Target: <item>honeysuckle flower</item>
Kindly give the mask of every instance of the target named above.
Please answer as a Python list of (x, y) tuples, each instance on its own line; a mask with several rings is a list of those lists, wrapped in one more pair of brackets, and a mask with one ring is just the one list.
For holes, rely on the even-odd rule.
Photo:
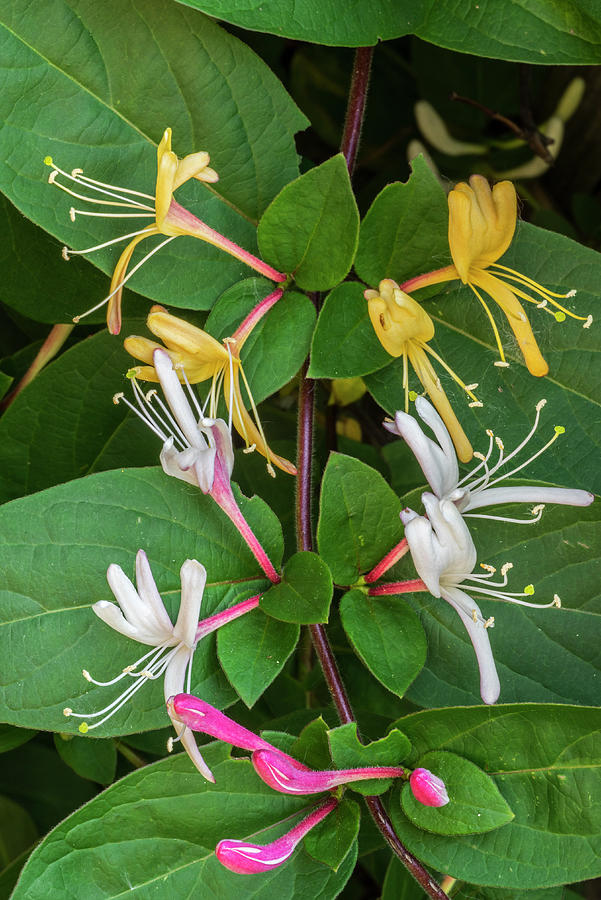
[[(118, 334), (121, 326), (121, 298), (123, 287), (135, 272), (153, 255), (177, 237), (190, 236), (208, 243), (239, 259), (260, 273), (277, 282), (284, 281), (286, 277), (211, 228), (174, 200), (174, 191), (192, 178), (205, 183), (218, 182), (218, 174), (209, 167), (209, 154), (204, 151), (191, 154), (180, 160), (171, 149), (171, 128), (166, 128), (157, 150), (157, 175), (155, 195), (100, 182), (86, 176), (80, 168), (73, 170), (70, 174), (56, 166), (51, 157), (46, 157), (45, 162), (52, 169), (48, 181), (77, 199), (107, 208), (101, 212), (92, 210), (71, 208), (70, 215), (73, 222), (78, 215), (130, 219), (153, 219), (152, 223), (143, 228), (82, 250), (63, 248), (63, 256), (67, 260), (74, 255), (85, 255), (129, 239), (115, 267), (108, 296), (88, 311), (74, 318), (75, 322), (107, 303), (107, 325), (111, 333)], [(166, 239), (160, 242), (128, 272), (130, 262), (137, 245), (147, 238), (163, 234)], [(79, 193), (68, 185), (88, 191), (88, 195)]]
[(311, 813), (293, 828), (280, 838), (268, 844), (260, 845), (234, 839), (227, 839), (220, 841), (215, 850), (217, 859), (228, 869), (239, 874), (256, 874), (270, 871), (288, 861), (298, 844), (306, 834), (336, 808), (338, 801), (333, 798), (329, 798), (313, 809)]
[(403, 357), (403, 384), (405, 395), (405, 408), (408, 412), (409, 399), (415, 399), (415, 394), (409, 391), (408, 364), (410, 364), (447, 426), (460, 459), (465, 462), (472, 458), (472, 447), (454, 413), (447, 397), (428, 357), (432, 357), (443, 367), (468, 395), (471, 400), (470, 406), (483, 406), (472, 391), (479, 385), (466, 385), (428, 344), (434, 335), (434, 326), (430, 317), (419, 303), (407, 294), (390, 278), (380, 282), (378, 291), (367, 290), (363, 293), (367, 300), (370, 319), (375, 332), (383, 347), (392, 357)]
[(491, 189), (487, 179), (479, 175), (472, 175), (468, 183), (460, 182), (449, 194), (449, 243), (453, 265), (413, 278), (400, 286), (404, 292), (457, 279), (470, 287), (485, 311), (492, 327), (500, 358), (494, 365), (504, 367), (509, 365), (506, 360), (499, 332), (490, 308), (484, 299), (483, 293), (488, 294), (505, 314), (531, 375), (542, 376), (548, 373), (548, 366), (541, 353), (524, 310), (518, 298), (534, 304), (553, 316), (558, 323), (564, 321), (567, 316), (582, 321), (584, 329), (591, 326), (592, 316), (578, 316), (557, 301), (573, 297), (577, 293), (573, 290), (565, 294), (559, 294), (545, 288), (530, 278), (497, 262), (507, 250), (513, 238), (517, 219), (517, 200), (514, 185), (508, 181), (501, 181)]
[(199, 487), (204, 494), (208, 493), (230, 519), (244, 539), (268, 578), (275, 584), (281, 579), (259, 541), (244, 517), (233, 494), (230, 478), (233, 470), (234, 458), (231, 437), (231, 421), (229, 428), (223, 420), (206, 418), (182, 368), (179, 373), (184, 377), (188, 393), (187, 397), (168, 353), (160, 347), (153, 352), (154, 371), (162, 388), (167, 404), (163, 403), (157, 391), (153, 389), (144, 395), (135, 378), (131, 378), (135, 404), (128, 400), (122, 392), (113, 397), (115, 403), (123, 402), (164, 442), (159, 458), (165, 473)]
[(262, 780), (276, 791), (289, 794), (312, 794), (334, 789), (345, 784), (377, 778), (407, 778), (407, 773), (403, 768), (387, 766), (354, 768), (350, 769), (317, 771), (308, 769), (288, 757), (284, 757), (278, 750), (260, 749), (252, 753), (252, 762), (256, 772)]
[(450, 156), (475, 155), (487, 154), (487, 147), (482, 144), (470, 143), (456, 139), (451, 135), (445, 122), (433, 106), (427, 100), (419, 100), (414, 107), (414, 112), (417, 124), (422, 134), (434, 148)]
[[(268, 446), (253, 398), (240, 359), (240, 351), (248, 332), (245, 320), (232, 337), (221, 343), (206, 332), (169, 313), (162, 307), (154, 305), (147, 319), (148, 329), (161, 340), (165, 346), (145, 337), (131, 336), (124, 341), (125, 349), (133, 356), (146, 364), (132, 370), (139, 379), (155, 382), (160, 380), (154, 361), (156, 351), (161, 350), (169, 355), (181, 379), (193, 384), (211, 379), (211, 387), (209, 395), (209, 417), (216, 418), (221, 389), (229, 411), (230, 421), (244, 440), (248, 449), (255, 449), (266, 458), (268, 471), (274, 475), (272, 463), (289, 474), (296, 474), (296, 469), (292, 463), (274, 453)], [(253, 416), (249, 414), (241, 391), (241, 381), (244, 386)], [(240, 336), (243, 327), (246, 331)]]
[(409, 782), (412, 793), (417, 800), (424, 805), (435, 807), (441, 807), (449, 803), (449, 798), (444, 781), (425, 768), (416, 768), (410, 775)]
[[(450, 436), (444, 423), (432, 405), (424, 397), (417, 397), (415, 403), (416, 412), (420, 418), (433, 432), (435, 440), (426, 435), (416, 418), (401, 411), (396, 413), (394, 421), (383, 423), (388, 430), (404, 439), (414, 454), (433, 492), (439, 500), (451, 499), (462, 513), (469, 514), (475, 509), (514, 502), (536, 504), (532, 518), (522, 520), (491, 516), (483, 516), (513, 522), (535, 523), (539, 521), (545, 504), (550, 503), (578, 506), (589, 506), (595, 495), (583, 490), (547, 487), (535, 485), (497, 487), (503, 480), (516, 475), (547, 450), (566, 430), (561, 426), (555, 426), (551, 437), (544, 445), (518, 465), (508, 468), (508, 464), (514, 460), (532, 439), (539, 427), (541, 411), (546, 404), (545, 400), (538, 401), (533, 425), (524, 439), (507, 455), (502, 440), (488, 430), (489, 446), (486, 455), (477, 452), (475, 456), (480, 461), (468, 474), (460, 478), (458, 463)], [(499, 452), (496, 462), (490, 463), (495, 448)]]
[(494, 567), (483, 565), (484, 574), (473, 574), (477, 559), (476, 549), (468, 528), (461, 513), (453, 501), (449, 499), (438, 500), (433, 494), (423, 493), (422, 498), (427, 516), (420, 516), (411, 509), (402, 510), (401, 516), (405, 529), (405, 534), (416, 570), (427, 590), (435, 597), (442, 597), (457, 611), (473, 644), (480, 672), (480, 689), (482, 700), (487, 704), (495, 703), (499, 696), (500, 685), (487, 631), (494, 623), (494, 618), (485, 619), (470, 593), (482, 594), (490, 598), (535, 608), (559, 607), (561, 603), (557, 594), (549, 604), (537, 604), (525, 599), (533, 595), (534, 587), (528, 584), (521, 593), (510, 593), (502, 590), (507, 584), (507, 573), (512, 567), (511, 563), (505, 563), (501, 569), (502, 580), (498, 582), (491, 580), (496, 572)]

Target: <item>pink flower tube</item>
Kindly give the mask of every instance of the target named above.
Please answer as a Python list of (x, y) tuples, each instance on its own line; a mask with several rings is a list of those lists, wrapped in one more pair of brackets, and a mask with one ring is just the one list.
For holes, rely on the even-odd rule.
[(310, 794), (330, 790), (347, 783), (376, 778), (385, 778), (406, 777), (406, 773), (401, 767), (370, 767), (341, 770), (316, 771), (308, 769), (289, 757), (283, 756), (280, 752), (267, 749), (261, 749), (253, 753), (252, 760), (255, 770), (262, 780), (276, 791), (289, 794)]
[(267, 872), (285, 863), (291, 856), (298, 844), (307, 833), (330, 813), (337, 805), (337, 800), (330, 798), (316, 808), (296, 826), (280, 838), (268, 844), (262, 845), (254, 844), (240, 840), (226, 839), (219, 842), (215, 851), (218, 860), (228, 869), (239, 874), (253, 874)]

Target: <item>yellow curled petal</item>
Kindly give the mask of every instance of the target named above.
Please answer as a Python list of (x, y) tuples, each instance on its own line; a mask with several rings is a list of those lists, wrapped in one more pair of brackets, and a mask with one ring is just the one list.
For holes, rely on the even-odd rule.
[(201, 151), (196, 153), (188, 155), (178, 162), (173, 186), (173, 190), (175, 190), (191, 178), (200, 178), (203, 171), (207, 168), (210, 161), (209, 153), (205, 151)]
[(442, 419), (451, 437), (458, 457), (461, 462), (469, 462), (473, 455), (473, 448), (455, 414), (440, 381), (437, 377), (425, 351), (417, 345), (410, 345), (408, 352), (409, 360), (432, 402)]
[(124, 339), (124, 349), (132, 356), (136, 359), (140, 360), (150, 366), (153, 366), (153, 354), (156, 349), (165, 349), (162, 345), (145, 337), (136, 335), (131, 335)]
[(168, 126), (164, 132), (161, 140), (159, 143), (157, 150), (157, 166), (159, 166), (163, 155), (171, 152), (172, 129)]
[(164, 231), (164, 225), (173, 197), (175, 179), (178, 166), (177, 156), (172, 151), (164, 151), (159, 159), (157, 169), (157, 176), (155, 198), (156, 223), (161, 232), (166, 233), (172, 233), (169, 231)]
[(405, 293), (393, 282), (388, 279), (380, 283), (380, 294), (370, 290), (364, 293), (367, 299), (369, 316), (376, 335), (384, 348), (392, 357), (399, 357), (404, 353), (407, 342), (417, 339), (426, 342), (434, 336), (434, 327), (431, 319), (422, 307), (409, 295)]
[(119, 334), (121, 326), (121, 313), (122, 283), (125, 277), (131, 258), (136, 247), (145, 238), (158, 233), (158, 229), (152, 228), (139, 235), (128, 244), (123, 251), (118, 260), (113, 273), (111, 281), (109, 294), (112, 294), (108, 302), (107, 311), (107, 325), (108, 329), (111, 334)]
[(483, 289), (497, 303), (504, 313), (517, 341), (529, 371), (533, 375), (540, 377), (548, 374), (548, 365), (542, 355), (535, 338), (527, 316), (519, 300), (507, 285), (488, 272), (481, 271), (472, 277), (472, 282)]
[(168, 349), (178, 351), (184, 356), (189, 356), (195, 358), (197, 364), (208, 364), (217, 369), (222, 367), (228, 360), (228, 353), (224, 346), (205, 331), (168, 312), (161, 307), (153, 306), (147, 320), (149, 330), (162, 341)]
[(464, 284), (470, 282), (470, 268), (485, 268), (499, 258), (509, 247), (515, 230), (517, 215), (517, 200), (514, 185), (507, 181), (496, 184), (492, 190), (487, 180), (481, 176), (472, 175), (469, 184), (459, 183), (450, 193), (448, 198), (449, 212), (449, 244), (453, 261)]

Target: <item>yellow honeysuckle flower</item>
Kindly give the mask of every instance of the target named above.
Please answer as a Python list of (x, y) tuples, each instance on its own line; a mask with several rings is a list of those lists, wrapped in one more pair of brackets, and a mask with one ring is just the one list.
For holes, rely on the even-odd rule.
[[(208, 417), (216, 418), (219, 398), (222, 390), (229, 411), (231, 422), (244, 440), (247, 448), (256, 449), (266, 458), (268, 471), (275, 476), (271, 463), (290, 474), (296, 474), (296, 468), (292, 463), (272, 452), (267, 443), (254, 401), (240, 359), (240, 352), (245, 338), (227, 338), (221, 343), (203, 330), (167, 312), (162, 306), (154, 305), (151, 310), (147, 320), (148, 329), (161, 340), (163, 345), (144, 337), (133, 335), (124, 340), (125, 350), (147, 365), (135, 367), (132, 371), (138, 379), (154, 382), (159, 380), (153, 364), (153, 352), (159, 348), (166, 349), (181, 380), (196, 383), (212, 379), (209, 401)], [(245, 388), (252, 414), (248, 413), (241, 389), (241, 381)]]
[(433, 357), (467, 393), (471, 400), (470, 406), (483, 406), (473, 392), (478, 384), (466, 385), (428, 344), (434, 335), (434, 326), (430, 317), (419, 303), (406, 293), (390, 278), (380, 282), (378, 290), (365, 290), (364, 295), (368, 302), (369, 315), (375, 332), (383, 347), (392, 357), (403, 357), (403, 385), (405, 393), (405, 412), (409, 409), (409, 399), (415, 399), (415, 393), (409, 390), (408, 363), (412, 366), (417, 376), (428, 394), (450, 433), (459, 458), (463, 462), (469, 461), (473, 454), (471, 445), (454, 412), (430, 361), (429, 356)]
[(481, 292), (488, 293), (505, 314), (531, 375), (542, 376), (548, 373), (548, 366), (541, 353), (520, 299), (534, 304), (549, 313), (560, 323), (569, 317), (583, 321), (585, 329), (591, 326), (592, 318), (577, 315), (556, 301), (573, 297), (576, 291), (560, 294), (550, 291), (528, 277), (497, 262), (509, 247), (514, 235), (517, 218), (517, 200), (514, 185), (508, 181), (499, 182), (491, 189), (486, 178), (473, 174), (467, 183), (460, 183), (449, 193), (449, 245), (454, 264), (409, 280), (400, 287), (404, 290), (413, 290), (430, 285), (458, 279), (470, 287), (485, 310), (493, 330), (500, 358), (494, 365), (505, 367), (509, 365), (506, 360), (499, 332), (491, 311)]
[[(77, 199), (109, 208), (102, 212), (71, 208), (70, 215), (73, 222), (78, 216), (89, 216), (132, 219), (155, 219), (149, 226), (82, 250), (63, 249), (63, 258), (68, 261), (72, 255), (85, 255), (129, 239), (114, 269), (108, 296), (86, 312), (73, 318), (75, 322), (107, 303), (107, 327), (111, 333), (118, 334), (121, 327), (121, 298), (124, 285), (135, 272), (154, 254), (177, 237), (190, 236), (220, 248), (275, 281), (284, 281), (286, 276), (278, 272), (207, 225), (174, 200), (174, 192), (187, 181), (194, 179), (207, 183), (218, 182), (218, 174), (209, 167), (210, 155), (204, 151), (189, 154), (180, 160), (171, 148), (172, 129), (167, 127), (157, 149), (157, 175), (155, 195), (100, 182), (85, 176), (82, 169), (74, 169), (70, 174), (56, 166), (51, 157), (46, 157), (44, 161), (52, 169), (48, 181)], [(133, 253), (141, 240), (162, 234), (167, 238), (158, 244), (127, 272)], [(102, 198), (81, 194), (57, 180), (58, 176), (89, 192), (99, 194)]]

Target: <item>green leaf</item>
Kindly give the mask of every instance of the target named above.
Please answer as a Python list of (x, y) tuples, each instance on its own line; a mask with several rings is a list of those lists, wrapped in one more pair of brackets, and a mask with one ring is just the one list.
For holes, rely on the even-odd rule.
[(337, 872), (356, 842), (359, 830), (361, 816), (359, 805), (345, 796), (332, 812), (304, 837), (304, 848), (311, 857), (328, 866)]
[(290, 748), (289, 754), (299, 761), (313, 769), (322, 770), (330, 768), (332, 762), (329, 749), (328, 732), (328, 726), (321, 715), (303, 728), (299, 736)]
[(378, 472), (356, 459), (333, 452), (328, 461), (322, 482), (317, 540), (320, 554), (330, 569), (334, 582), (341, 585), (354, 584), (359, 574), (370, 570), (403, 536), (399, 517), (402, 504)]
[(351, 590), (345, 594), (340, 603), (340, 611), (343, 627), (353, 647), (366, 666), (379, 681), (394, 694), (402, 697), (411, 683), (418, 675), (426, 660), (427, 647), (425, 634), (418, 618), (413, 610), (402, 598), (385, 596), (371, 597), (359, 590)]
[(251, 612), (221, 628), (218, 633), (217, 640), (218, 655), (222, 668), (228, 679), (246, 705), (250, 708), (281, 671), (285, 663), (297, 644), (299, 635), (299, 626), (276, 620), (264, 614), (262, 610), (256, 609)]
[(418, 802), (412, 792), (410, 785), (406, 783), (401, 792), (401, 800), (403, 811), (416, 826), (437, 834), (448, 835), (485, 833), (508, 823), (515, 817), (499, 791), (494, 781), (476, 765), (468, 760), (449, 752), (433, 751), (420, 758), (418, 766), (429, 770), (444, 781), (449, 797), (449, 803), (441, 807), (429, 807)]
[[(598, 702), (597, 685), (601, 676), (601, 593), (598, 574), (598, 550), (601, 534), (601, 510), (597, 501), (590, 508), (547, 507), (537, 525), (518, 525), (505, 522), (470, 519), (470, 528), (478, 553), (478, 561), (500, 568), (507, 561), (513, 562), (507, 591), (521, 591), (528, 582), (535, 585), (534, 601), (549, 602), (557, 592), (563, 602), (562, 609), (532, 609), (499, 602), (484, 596), (478, 601), (485, 616), (495, 616), (495, 626), (489, 633), (501, 683), (501, 700), (505, 702), (554, 702), (590, 705)], [(409, 699), (421, 706), (445, 706), (480, 703), (478, 670), (472, 645), (456, 612), (445, 602), (425, 594), (405, 595), (419, 614), (431, 648), (426, 665), (408, 692)], [(494, 515), (527, 519), (527, 510), (513, 505), (493, 508)], [(394, 577), (415, 577), (410, 561), (403, 560)], [(405, 499), (410, 506), (419, 508), (419, 496), (413, 495)], [(505, 441), (506, 450), (512, 449), (515, 443)]]
[(309, 376), (316, 378), (323, 377), (338, 378), (364, 375), (377, 370), (391, 362), (391, 357), (378, 341), (369, 317), (367, 303), (363, 295), (364, 286), (352, 281), (337, 286), (328, 296), (320, 313), (312, 344)]
[(110, 468), (117, 465), (144, 465), (157, 463), (161, 444), (128, 410), (124, 403), (114, 404), (111, 397), (119, 391), (130, 392), (130, 387), (123, 377), (133, 360), (123, 349), (121, 340), (101, 331), (70, 348), (40, 373), (36, 378), (13, 402), (0, 421), (0, 500), (4, 501), (40, 490), (96, 470)]
[(22, 728), (18, 728), (8, 725), (0, 724), (0, 752), (4, 753), (22, 745), (32, 739), (35, 735), (36, 731)]
[(38, 835), (35, 824), (25, 809), (5, 796), (0, 795), (0, 870), (5, 868), (9, 863), (17, 857), (35, 841)]
[(272, 264), (287, 273), (293, 273), (296, 283), (305, 290), (315, 291), (331, 289), (347, 275), (352, 265), (358, 241), (359, 217), (345, 160), (341, 153), (312, 169), (285, 187), (267, 209), (259, 223), (258, 238), (261, 254)]
[(423, 900), (426, 896), (423, 890), (410, 873), (397, 857), (393, 856), (388, 866), (382, 887), (381, 900)]
[[(305, 896), (327, 900), (338, 895), (353, 869), (356, 856), (352, 852), (337, 873), (309, 858), (300, 846), (287, 864), (261, 876), (233, 874), (218, 863), (213, 851), (219, 839), (232, 838), (269, 842), (291, 827), (289, 823), (277, 830), (269, 827), (306, 807), (306, 799), (280, 794), (267, 787), (255, 776), (249, 761), (226, 759), (227, 747), (213, 744), (203, 752), (218, 782), (214, 786), (200, 778), (185, 754), (178, 754), (128, 775), (60, 824), (33, 852), (14, 894), (15, 900), (40, 900), (63, 890), (63, 884), (70, 884), (71, 897), (87, 900), (91, 897), (113, 898), (128, 891), (143, 896), (201, 896), (258, 898)], [(106, 841), (111, 848), (109, 865), (106, 856)]]
[[(166, 126), (173, 127), (173, 147), (179, 156), (206, 148), (221, 179), (214, 189), (193, 182), (178, 190), (178, 199), (212, 227), (252, 252), (256, 236), (250, 219), (257, 218), (281, 188), (299, 173), (293, 134), (307, 123), (270, 70), (248, 47), (208, 19), (181, 6), (149, 0), (141, 11), (132, 0), (107, 0), (100, 9), (94, 0), (53, 0), (46, 11), (45, 28), (40, 28), (38, 11), (15, 3), (4, 15), (1, 42), (6, 77), (0, 102), (5, 163), (0, 168), (0, 187), (23, 213), (70, 247), (86, 248), (134, 229), (80, 217), (72, 224), (69, 218), (70, 199), (46, 183), (48, 171), (41, 162), (49, 154), (66, 172), (79, 165), (94, 179), (147, 192), (153, 191), (156, 177), (156, 146)], [(245, 265), (204, 242), (192, 238), (174, 241), (138, 272), (129, 283), (141, 294), (184, 308), (208, 308), (219, 293), (249, 272)], [(110, 272), (120, 253), (113, 246), (89, 257), (105, 272)], [(137, 58), (135, 76), (124, 60)], [(83, 298), (79, 313), (87, 308)]]
[(54, 739), (55, 746), (60, 756), (66, 764), (82, 777), (103, 784), (109, 784), (114, 780), (117, 762), (117, 751), (113, 740), (92, 740), (78, 736), (55, 734)]
[(0, 398), (4, 397), (9, 388), (13, 381), (13, 378), (3, 372), (0, 372)]
[(416, 761), (432, 750), (443, 750), (463, 756), (492, 776), (515, 816), (511, 822), (488, 834), (461, 836), (440, 836), (421, 831), (403, 816), (398, 805), (392, 804), (391, 813), (399, 838), (428, 866), (470, 883), (525, 890), (597, 877), (601, 874), (601, 809), (599, 788), (601, 769), (601, 710), (592, 708), (580, 708), (549, 704), (522, 704), (488, 707), (456, 708), (423, 712), (405, 717), (396, 723), (411, 740)]
[[(287, 292), (254, 328), (242, 347), (241, 358), (256, 403), (278, 390), (296, 375), (308, 353), (316, 318), (315, 307), (309, 298), (297, 292)], [(236, 328), (253, 308), (273, 291), (274, 286), (264, 279), (245, 279), (221, 295), (207, 319), (206, 330), (219, 339), (232, 335)]]
[[(357, 724), (353, 722), (328, 731), (328, 739), (330, 744), (332, 759), (336, 768), (360, 768), (372, 766), (400, 766), (409, 753), (411, 746), (405, 735), (396, 728), (382, 739), (364, 745), (360, 742), (357, 735)], [(391, 785), (392, 779), (377, 778), (366, 781), (349, 783), (349, 788), (367, 796), (384, 793)]]
[[(89, 608), (95, 601), (113, 599), (106, 585), (106, 569), (110, 563), (120, 564), (128, 575), (133, 576), (135, 554), (141, 546), (146, 551), (154, 576), (173, 621), (179, 606), (180, 568), (186, 558), (201, 560), (209, 572), (201, 613), (205, 617), (261, 590), (266, 583), (254, 558), (239, 533), (208, 495), (155, 469), (132, 469), (95, 474), (4, 505), (0, 511), (4, 578), (1, 598), (3, 653), (0, 663), (3, 705), (10, 711), (5, 714), (13, 723), (63, 732), (76, 732), (75, 722), (61, 714), (66, 705), (78, 712), (99, 710), (120, 693), (119, 688), (92, 687), (80, 675), (84, 667), (100, 680), (106, 680), (142, 655), (138, 645), (107, 627)], [(99, 737), (154, 729), (167, 724), (161, 683), (152, 683), (136, 694), (136, 701), (98, 729)], [(194, 657), (192, 689), (210, 703), (223, 707), (235, 698), (216, 661), (214, 634), (200, 641)], [(240, 508), (275, 565), (279, 565), (282, 551), (281, 528), (270, 510), (259, 498), (248, 500), (238, 494)], [(291, 627), (269, 620), (283, 629)]]
[(436, 268), (451, 261), (447, 236), (448, 210), (446, 196), (440, 184), (423, 158), (419, 155), (412, 163), (412, 174), (406, 183), (397, 182), (386, 186), (376, 197), (361, 224), (360, 238), (355, 263), (355, 270), (361, 279), (376, 288), (382, 279), (391, 278), (399, 283), (432, 267), (432, 260), (436, 261)]
[(285, 622), (293, 622), (301, 624), (307, 624), (327, 622), (333, 592), (332, 577), (326, 564), (314, 553), (307, 551), (299, 551), (290, 558), (285, 565), (280, 583), (270, 588), (261, 598), (260, 606), (267, 614)]

